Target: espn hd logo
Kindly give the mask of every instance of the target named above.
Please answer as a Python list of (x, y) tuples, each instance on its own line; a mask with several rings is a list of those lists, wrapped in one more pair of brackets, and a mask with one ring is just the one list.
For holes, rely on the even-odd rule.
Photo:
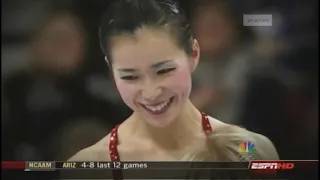
[(268, 171), (281, 170), (290, 170), (294, 169), (295, 165), (293, 162), (287, 162), (276, 160), (278, 161), (251, 161), (249, 165), (249, 169), (252, 170)]

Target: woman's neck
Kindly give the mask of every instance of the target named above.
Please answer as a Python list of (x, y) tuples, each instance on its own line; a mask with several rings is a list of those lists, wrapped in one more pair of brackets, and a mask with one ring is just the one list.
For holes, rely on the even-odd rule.
[(136, 122), (137, 127), (136, 132), (139, 133), (139, 137), (147, 138), (153, 145), (159, 148), (170, 150), (178, 150), (185, 147), (190, 141), (198, 135), (202, 133), (202, 123), (201, 118), (202, 120), (201, 114), (188, 99), (187, 102), (181, 110), (176, 118), (172, 122), (172, 123), (165, 127), (157, 128), (159, 127), (154, 127), (143, 121), (137, 119), (137, 124)]

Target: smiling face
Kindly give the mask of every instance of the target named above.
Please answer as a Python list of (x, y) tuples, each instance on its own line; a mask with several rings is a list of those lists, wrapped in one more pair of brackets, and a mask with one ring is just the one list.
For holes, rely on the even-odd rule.
[(191, 73), (196, 67), (199, 57), (199, 47), (195, 40), (194, 49), (194, 57), (189, 57), (184, 50), (180, 48), (166, 30), (158, 30), (147, 28), (141, 28), (133, 35), (122, 35), (112, 39), (111, 58), (112, 56), (112, 67), (116, 84), (121, 96), (124, 101), (141, 119), (145, 120), (149, 124), (154, 126), (163, 127), (171, 123), (184, 107), (188, 99), (191, 89)]

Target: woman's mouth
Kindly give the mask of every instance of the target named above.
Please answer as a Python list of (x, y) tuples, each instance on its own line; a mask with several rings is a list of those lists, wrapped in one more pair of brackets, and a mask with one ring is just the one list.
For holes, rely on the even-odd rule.
[(169, 108), (172, 103), (174, 99), (174, 97), (171, 97), (170, 99), (154, 105), (149, 105), (141, 104), (148, 112), (154, 115), (159, 115), (163, 113)]

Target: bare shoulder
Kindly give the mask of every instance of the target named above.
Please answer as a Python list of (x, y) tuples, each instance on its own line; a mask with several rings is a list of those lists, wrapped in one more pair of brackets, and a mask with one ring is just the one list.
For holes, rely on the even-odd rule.
[(213, 132), (219, 131), (230, 127), (230, 125), (219, 120), (210, 116), (209, 117), (209, 121), (212, 128)]
[(278, 160), (279, 158), (278, 152), (277, 151), (274, 145), (271, 140), (267, 137), (261, 134), (256, 133), (252, 132), (249, 131), (250, 137), (251, 135), (253, 139), (256, 144), (257, 147), (259, 151), (257, 151), (257, 155), (258, 155), (262, 158), (260, 159), (269, 160)]
[[(95, 144), (89, 147), (82, 150), (81, 150), (69, 159), (68, 161), (109, 161), (109, 155), (108, 148), (109, 138), (110, 136), (108, 135)], [(74, 170), (72, 171), (61, 171), (60, 176), (60, 180), (75, 179), (80, 179), (74, 177), (81, 177), (81, 179), (112, 179), (112, 173), (108, 171), (88, 171)]]
[(215, 142), (220, 142), (221, 145), (228, 143), (231, 147), (231, 144), (234, 148), (239, 147), (242, 142), (252, 142), (254, 145), (256, 150), (254, 154), (252, 155), (254, 155), (256, 159), (265, 160), (275, 160), (279, 159), (279, 157), (276, 149), (274, 145), (269, 138), (261, 134), (256, 133), (248, 130), (242, 127), (225, 123), (218, 120), (214, 118), (210, 117), (209, 119), (211, 125), (213, 129), (213, 134), (212, 136)]
[(95, 144), (91, 146), (81, 150), (71, 157), (68, 161), (109, 161), (109, 149), (108, 147), (110, 134), (103, 138)]

